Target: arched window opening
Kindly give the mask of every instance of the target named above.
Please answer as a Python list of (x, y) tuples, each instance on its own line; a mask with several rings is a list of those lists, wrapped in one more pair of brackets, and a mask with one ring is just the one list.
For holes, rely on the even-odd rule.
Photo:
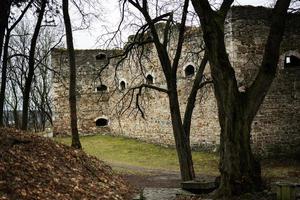
[(150, 35), (146, 37), (146, 41), (152, 41), (153, 39), (151, 35)]
[(150, 85), (154, 83), (154, 79), (152, 75), (148, 74), (146, 77), (146, 83)]
[(108, 119), (102, 118), (100, 118), (96, 120), (96, 126), (99, 127), (107, 126), (108, 124)]
[(120, 90), (122, 90), (122, 91), (126, 89), (126, 85), (125, 81), (121, 81), (120, 84)]
[(194, 66), (190, 65), (189, 65), (185, 68), (184, 72), (185, 70), (185, 77), (190, 77), (194, 76), (195, 72), (195, 70)]
[(108, 90), (107, 86), (102, 84), (98, 86), (97, 85), (96, 90), (98, 92), (104, 92)]
[(289, 56), (286, 56), (285, 58), (285, 62), (284, 64), (285, 68), (300, 68), (300, 58), (297, 57), (293, 55)]
[(107, 58), (106, 54), (102, 53), (101, 53), (97, 55), (96, 56), (96, 60), (100, 60), (98, 61), (102, 60), (106, 60)]

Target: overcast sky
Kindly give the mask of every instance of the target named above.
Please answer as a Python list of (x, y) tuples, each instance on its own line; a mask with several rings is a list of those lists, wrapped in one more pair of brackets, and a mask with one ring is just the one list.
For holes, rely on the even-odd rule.
[[(89, 30), (79, 31), (75, 31), (74, 34), (74, 42), (75, 48), (80, 49), (90, 49), (99, 48), (100, 44), (101, 43), (96, 43), (97, 39), (100, 35), (104, 33), (103, 28), (104, 25), (108, 25), (112, 28), (117, 26), (119, 19), (120, 11), (119, 13), (118, 3), (117, 5), (118, 0), (105, 0), (103, 4), (104, 8), (101, 13), (102, 15), (101, 19), (105, 18), (104, 19), (104, 21), (94, 20)], [(234, 4), (245, 5), (264, 6), (273, 1), (271, 0), (237, 0)], [(110, 3), (105, 3), (105, 2), (109, 2)]]

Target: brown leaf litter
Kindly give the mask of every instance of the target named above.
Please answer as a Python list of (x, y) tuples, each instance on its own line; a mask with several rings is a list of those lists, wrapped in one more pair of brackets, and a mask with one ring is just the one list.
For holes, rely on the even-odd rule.
[(132, 189), (127, 182), (113, 172), (110, 166), (99, 160), (94, 157), (89, 156), (81, 150), (76, 150), (70, 147), (57, 143), (50, 139), (19, 131), (12, 129), (0, 129), (0, 199), (58, 199), (62, 200), (67, 199), (88, 199), (115, 200), (130, 199), (132, 193)]

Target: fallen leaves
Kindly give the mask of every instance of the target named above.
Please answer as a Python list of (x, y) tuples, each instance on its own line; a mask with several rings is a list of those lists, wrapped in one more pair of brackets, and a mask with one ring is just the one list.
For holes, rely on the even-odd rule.
[(11, 129), (0, 129), (0, 199), (80, 199), (87, 199), (116, 200), (129, 199), (131, 195), (131, 187), (122, 178), (115, 174), (109, 166), (93, 157), (87, 156), (83, 151), (74, 149), (61, 144), (56, 143), (50, 139), (44, 138), (30, 134)]

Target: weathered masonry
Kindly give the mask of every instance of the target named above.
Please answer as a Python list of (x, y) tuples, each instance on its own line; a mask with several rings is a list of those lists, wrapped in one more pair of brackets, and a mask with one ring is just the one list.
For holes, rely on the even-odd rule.
[[(130, 96), (123, 96), (133, 87), (142, 83), (146, 83), (165, 88), (166, 86), (155, 50), (152, 45), (148, 45), (147, 52), (147, 59), (142, 59), (143, 68), (138, 67), (137, 58), (133, 56), (127, 59), (119, 66), (116, 59), (112, 60), (104, 70), (108, 57), (121, 53), (122, 49), (99, 50), (76, 50), (76, 61), (78, 69), (78, 77), (77, 81), (78, 89), (78, 121), (79, 129), (82, 134), (108, 133), (125, 136), (163, 145), (173, 145), (174, 141), (172, 133), (167, 95), (148, 89), (144, 90), (140, 98), (145, 112), (145, 119), (141, 118), (137, 111), (132, 109), (136, 104), (127, 109)], [(252, 125), (252, 138), (254, 151), (265, 155), (274, 155), (300, 152), (300, 16), (291, 14), (288, 19), (284, 39), (281, 46), (281, 52), (277, 77), (274, 81), (271, 88)], [(263, 55), (264, 47), (268, 33), (271, 10), (261, 7), (249, 7), (233, 7), (228, 15), (225, 26), (227, 51), (236, 73), (240, 91), (246, 90), (254, 78)], [(199, 92), (192, 121), (191, 136), (191, 145), (212, 150), (218, 146), (220, 128), (218, 123), (216, 103), (211, 85)], [(55, 71), (53, 86), (53, 95), (55, 115), (53, 120), (54, 124), (54, 133), (65, 133), (69, 131), (68, 82), (67, 52), (63, 49), (55, 49), (52, 53), (52, 64)], [(198, 28), (190, 27), (187, 31), (178, 76), (178, 89), (182, 111), (185, 107), (188, 93), (203, 55), (194, 52), (200, 52), (203, 42)], [(208, 77), (210, 69), (205, 69)]]

